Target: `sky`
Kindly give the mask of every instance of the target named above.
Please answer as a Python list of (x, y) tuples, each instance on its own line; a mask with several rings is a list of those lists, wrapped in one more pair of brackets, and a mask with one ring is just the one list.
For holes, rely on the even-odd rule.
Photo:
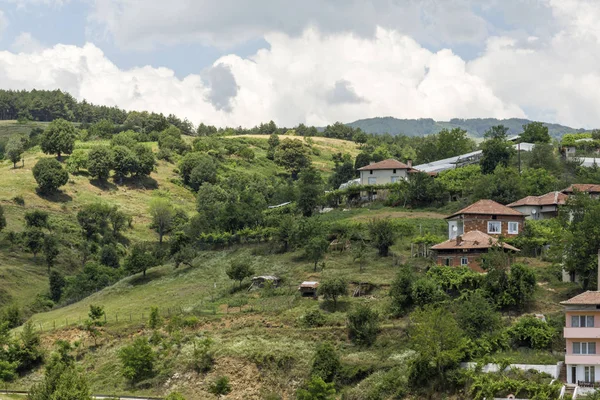
[(301, 123), (322, 126), (338, 121), (349, 122), (364, 118), (391, 116), (399, 118), (525, 118), (587, 128), (600, 128), (600, 1), (592, 0), (251, 0), (0, 0), (0, 89), (60, 89), (93, 103), (173, 114), (197, 124), (250, 127), (271, 120), (286, 127)]

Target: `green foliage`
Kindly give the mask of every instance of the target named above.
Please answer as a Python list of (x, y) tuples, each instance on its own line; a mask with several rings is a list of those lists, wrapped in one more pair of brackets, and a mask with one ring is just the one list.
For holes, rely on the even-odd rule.
[(94, 262), (87, 262), (82, 271), (75, 275), (66, 278), (66, 285), (63, 291), (63, 300), (66, 302), (74, 302), (82, 299), (89, 295), (98, 291), (105, 287), (109, 286), (119, 280), (123, 275), (121, 270), (100, 265)]
[(49, 216), (48, 212), (40, 210), (34, 210), (25, 213), (24, 217), (27, 228), (49, 228), (48, 218)]
[(379, 329), (379, 316), (377, 312), (373, 310), (367, 305), (361, 304), (356, 307), (348, 313), (347, 320), (348, 336), (353, 343), (363, 346), (371, 346), (376, 340)]
[(531, 315), (528, 315), (521, 318), (510, 328), (508, 332), (515, 345), (518, 347), (527, 347), (538, 350), (550, 349), (553, 339), (558, 333), (550, 324)]
[(544, 400), (557, 399), (563, 382), (556, 381), (551, 385), (551, 378), (546, 375), (531, 370), (527, 371), (512, 370), (507, 372), (487, 373), (471, 373), (470, 378), (469, 397), (475, 400), (483, 400), (498, 397), (505, 397), (509, 394), (513, 395), (517, 398), (526, 398)]
[(333, 173), (329, 179), (329, 184), (333, 189), (337, 189), (340, 185), (349, 181), (353, 179), (356, 175), (356, 171), (351, 156), (348, 154), (343, 154), (339, 153), (336, 155), (334, 155), (334, 161), (335, 165)]
[(105, 146), (95, 146), (89, 151), (88, 155), (87, 168), (89, 173), (91, 177), (104, 181), (109, 177), (112, 164), (111, 162), (112, 156), (109, 148)]
[(403, 265), (400, 269), (394, 280), (392, 282), (389, 294), (392, 299), (392, 303), (391, 306), (393, 314), (400, 316), (404, 315), (410, 308), (413, 304), (412, 291), (412, 287), (415, 277), (409, 265)]
[(158, 145), (161, 150), (168, 150), (178, 154), (183, 154), (189, 150), (189, 145), (187, 145), (181, 136), (181, 130), (175, 126), (171, 126), (161, 132), (158, 138)]
[(174, 226), (175, 210), (170, 201), (165, 198), (155, 198), (151, 200), (149, 207), (149, 213), (152, 218), (151, 227), (159, 234), (159, 243), (162, 244), (164, 235), (170, 233)]
[(13, 168), (16, 168), (16, 163), (20, 161), (25, 150), (23, 141), (21, 136), (17, 135), (12, 135), (9, 139), (5, 149), (5, 154), (6, 158), (10, 160), (13, 164)]
[(48, 158), (43, 158), (36, 163), (32, 170), (35, 179), (38, 185), (40, 192), (45, 193), (51, 193), (57, 191), (59, 187), (65, 185), (68, 181), (68, 173), (56, 159)]
[(302, 170), (299, 174), (299, 178), (297, 183), (298, 189), (297, 207), (302, 214), (306, 217), (310, 217), (313, 213), (316, 207), (320, 205), (323, 191), (323, 182), (320, 174), (314, 167), (310, 166)]
[(426, 136), (423, 141), (417, 149), (417, 157), (421, 163), (426, 163), (456, 156), (474, 151), (476, 146), (475, 142), (469, 138), (466, 131), (460, 128), (454, 128), (450, 130), (442, 129), (439, 133)]
[(442, 302), (445, 298), (445, 294), (436, 283), (434, 280), (425, 277), (416, 280), (412, 283), (411, 292), (411, 299), (414, 304), (421, 307), (432, 304), (436, 304)]
[(83, 400), (92, 399), (90, 388), (84, 374), (78, 370), (72, 362), (67, 362), (55, 353), (51, 361), (46, 367), (43, 381), (33, 386), (28, 395), (28, 400), (69, 400), (74, 399)]
[(378, 251), (380, 256), (386, 257), (389, 252), (389, 248), (394, 244), (396, 237), (396, 231), (393, 222), (389, 217), (369, 220), (368, 229), (371, 243)]
[(103, 265), (109, 267), (116, 268), (120, 268), (120, 259), (119, 254), (114, 244), (107, 244), (102, 247), (100, 251), (99, 258), (99, 262)]
[(33, 229), (28, 229), (25, 233), (24, 241), (27, 248), (34, 256), (35, 259), (38, 253), (43, 250), (44, 244), (44, 240), (45, 236), (43, 232), (36, 228), (31, 228)]
[(314, 271), (316, 271), (318, 262), (324, 257), (328, 250), (329, 246), (329, 241), (324, 237), (320, 235), (317, 235), (309, 238), (304, 248), (304, 254), (310, 261), (314, 263)]
[(434, 383), (444, 387), (449, 371), (456, 368), (465, 355), (468, 343), (464, 333), (452, 315), (443, 307), (433, 307), (429, 306), (422, 309), (418, 309), (411, 314), (409, 332), (411, 346), (419, 355), (413, 364), (410, 375), (410, 379), (415, 386), (421, 386)]
[(80, 172), (80, 170), (88, 168), (88, 155), (86, 151), (80, 149), (76, 150), (71, 154), (66, 162), (66, 168), (68, 172), (74, 174)]
[(125, 258), (124, 267), (127, 272), (132, 275), (141, 272), (145, 278), (147, 269), (156, 266), (158, 261), (152, 253), (150, 244), (146, 243), (137, 243), (132, 246), (131, 253)]
[(321, 378), (317, 376), (313, 376), (307, 385), (307, 389), (299, 389), (296, 395), (298, 400), (333, 400), (336, 393), (335, 386), (333, 383), (327, 383)]
[(325, 279), (319, 283), (318, 290), (318, 294), (324, 297), (325, 300), (329, 301), (333, 301), (334, 305), (334, 309), (337, 309), (337, 300), (339, 296), (347, 296), (347, 288), (348, 284), (346, 280), (342, 278), (328, 278), (330, 279)]
[(57, 256), (58, 258), (59, 252), (58, 241), (54, 235), (44, 235), (42, 248), (44, 253), (45, 259), (46, 264), (49, 272), (50, 272), (50, 268), (54, 266)]
[(333, 345), (329, 343), (319, 343), (317, 346), (312, 362), (311, 375), (319, 377), (326, 382), (333, 382), (341, 368), (341, 364), (340, 359)]
[(440, 288), (450, 295), (453, 296), (457, 296), (464, 291), (469, 290), (477, 290), (482, 284), (484, 276), (467, 267), (459, 267), (449, 268), (438, 265), (431, 267), (427, 273), (427, 276), (434, 280)]
[(209, 386), (209, 392), (219, 397), (226, 395), (231, 392), (231, 386), (229, 383), (229, 378), (225, 376), (220, 376), (213, 380)]
[(290, 172), (291, 176), (295, 180), (301, 170), (309, 166), (311, 162), (309, 152), (309, 148), (302, 141), (291, 139), (284, 139), (279, 144), (274, 154), (274, 162)]
[(157, 329), (161, 326), (162, 322), (162, 319), (160, 315), (158, 307), (153, 306), (152, 308), (151, 306), (150, 314), (148, 322), (148, 327), (151, 329)]
[(215, 184), (217, 180), (217, 164), (213, 157), (200, 152), (192, 152), (186, 154), (182, 159), (179, 165), (180, 174), (183, 180), (184, 184), (189, 185), (194, 190), (198, 190), (201, 185), (205, 183)]
[(151, 378), (154, 374), (154, 364), (156, 359), (156, 355), (149, 344), (147, 339), (139, 337), (131, 345), (125, 346), (120, 349), (118, 354), (122, 365), (122, 375), (133, 383), (139, 382), (145, 379)]
[(138, 144), (133, 147), (133, 152), (136, 158), (135, 170), (134, 172), (136, 177), (149, 176), (154, 171), (156, 164), (156, 159), (152, 150), (150, 147), (143, 144)]
[(50, 123), (42, 135), (40, 144), (43, 152), (47, 154), (56, 154), (60, 160), (61, 154), (71, 154), (73, 150), (75, 141), (77, 137), (77, 134), (73, 124), (63, 119), (58, 118)]
[(6, 227), (7, 223), (6, 218), (4, 214), (4, 209), (0, 204), (0, 232)]
[(134, 152), (129, 148), (122, 146), (116, 146), (112, 148), (111, 155), (111, 166), (115, 173), (115, 177), (122, 183), (124, 177), (125, 177), (136, 172), (137, 162), (136, 156)]
[(18, 363), (17, 372), (26, 372), (39, 365), (43, 359), (43, 351), (41, 347), (41, 343), (40, 334), (35, 329), (32, 322), (28, 321), (23, 326), (19, 336), (19, 341), (11, 344), (9, 351), (10, 351), (10, 361)]
[(226, 271), (227, 276), (231, 279), (235, 281), (239, 281), (240, 288), (244, 279), (253, 275), (254, 273), (250, 259), (239, 259), (232, 262)]
[(523, 131), (520, 135), (519, 140), (523, 142), (532, 143), (548, 143), (552, 140), (548, 132), (548, 127), (544, 124), (540, 122), (532, 122), (526, 125), (523, 125)]
[(165, 399), (166, 400), (186, 400), (184, 396), (177, 392), (170, 392)]
[(211, 338), (207, 337), (197, 340), (193, 341), (193, 349), (189, 366), (190, 368), (199, 373), (205, 373), (211, 370), (214, 363), (214, 355), (212, 349), (213, 342)]
[(508, 309), (513, 308), (519, 310), (523, 310), (533, 298), (536, 287), (536, 279), (535, 274), (531, 268), (521, 264), (513, 264), (510, 268), (510, 273), (506, 268), (503, 262), (499, 264), (488, 266), (488, 272), (485, 277), (483, 287), (488, 296), (499, 309)]
[(308, 311), (301, 317), (300, 322), (301, 325), (308, 328), (312, 328), (324, 326), (326, 322), (326, 318), (324, 314), (320, 310), (316, 309), (313, 309)]
[(481, 290), (478, 290), (469, 292), (458, 300), (455, 307), (456, 319), (459, 325), (471, 339), (476, 339), (484, 335), (494, 333), (501, 325), (501, 317), (493, 305), (485, 296)]
[(49, 276), (49, 287), (50, 297), (55, 303), (59, 302), (62, 296), (63, 290), (66, 285), (66, 282), (64, 278), (60, 273), (56, 271), (52, 271)]
[(515, 201), (523, 197), (526, 193), (524, 184), (522, 182), (522, 178), (518, 171), (514, 168), (499, 166), (495, 170), (481, 176), (476, 182), (472, 190), (472, 200), (489, 199), (496, 201), (502, 204), (507, 204)]
[(506, 140), (507, 138), (506, 133), (509, 130), (502, 125), (498, 125), (491, 128), (486, 132), (485, 136), (487, 140), (481, 144), (482, 156), (480, 162), (481, 172), (484, 174), (488, 174), (493, 173), (497, 166), (507, 167), (511, 158), (515, 152), (512, 143)]
[(459, 168), (450, 169), (439, 173), (436, 179), (440, 183), (444, 190), (452, 196), (457, 196), (461, 198), (470, 192), (473, 182), (477, 181), (481, 175), (481, 170), (479, 165), (475, 164), (473, 165), (469, 165)]

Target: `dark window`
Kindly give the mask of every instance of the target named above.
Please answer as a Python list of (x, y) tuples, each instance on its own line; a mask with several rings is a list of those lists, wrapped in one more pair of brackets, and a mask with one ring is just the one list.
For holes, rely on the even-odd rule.
[(393, 169), (393, 173), (396, 174), (396, 169)]
[(373, 174), (373, 170), (370, 170), (370, 174), (372, 175)]
[(445, 260), (445, 264), (446, 266), (450, 266), (451, 264), (451, 258), (446, 258)]

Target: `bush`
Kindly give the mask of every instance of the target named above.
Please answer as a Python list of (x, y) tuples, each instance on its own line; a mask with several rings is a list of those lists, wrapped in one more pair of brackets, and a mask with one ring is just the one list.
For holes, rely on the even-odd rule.
[(118, 355), (122, 365), (122, 370), (123, 376), (132, 382), (135, 383), (145, 379), (150, 378), (154, 375), (154, 363), (156, 357), (146, 338), (137, 338), (132, 345), (126, 346), (120, 349)]
[(379, 314), (366, 305), (360, 305), (348, 313), (347, 327), (350, 340), (355, 344), (369, 346), (375, 342), (379, 329)]
[(158, 307), (151, 307), (150, 315), (148, 323), (148, 325), (150, 329), (155, 329), (159, 328), (162, 323), (162, 319), (160, 315)]
[(310, 328), (323, 326), (326, 322), (326, 317), (322, 312), (317, 309), (314, 309), (309, 311), (301, 317), (301, 324), (306, 327), (310, 327)]
[(521, 318), (509, 329), (509, 334), (512, 339), (515, 346), (520, 347), (527, 347), (538, 350), (549, 349), (557, 332), (551, 325), (533, 316), (529, 315)]
[(415, 278), (409, 265), (406, 266), (402, 266), (396, 277), (392, 283), (389, 294), (392, 299), (392, 303), (391, 308), (394, 315), (402, 316), (408, 311), (413, 304), (412, 291), (412, 286)]
[(59, 187), (65, 185), (68, 181), (68, 173), (63, 168), (60, 162), (52, 158), (43, 158), (37, 162), (32, 171), (41, 193), (51, 193), (57, 191)]
[(214, 356), (211, 350), (212, 342), (210, 338), (207, 337), (200, 340), (193, 341), (193, 348), (192, 357), (188, 367), (199, 373), (207, 372), (211, 370), (214, 363)]
[(328, 383), (324, 382), (322, 378), (313, 376), (309, 382), (306, 389), (299, 389), (297, 392), (297, 400), (327, 400), (334, 399), (334, 395), (337, 394), (333, 383)]
[(329, 343), (320, 343), (317, 347), (312, 363), (311, 374), (321, 378), (326, 382), (332, 382), (336, 377), (341, 367), (341, 363), (338, 355), (334, 347)]
[(14, 197), (13, 196), (12, 201), (16, 204), (22, 206), (26, 205), (25, 204), (25, 201), (22, 195), (18, 195)]
[(231, 387), (229, 383), (229, 379), (224, 376), (220, 376), (213, 381), (209, 386), (209, 392), (217, 396), (225, 395), (231, 392)]
[(411, 297), (414, 303), (419, 306), (422, 307), (429, 304), (435, 304), (440, 302), (444, 300), (445, 296), (444, 292), (442, 292), (438, 285), (431, 279), (425, 277), (420, 279), (419, 279), (413, 283), (412, 288)]

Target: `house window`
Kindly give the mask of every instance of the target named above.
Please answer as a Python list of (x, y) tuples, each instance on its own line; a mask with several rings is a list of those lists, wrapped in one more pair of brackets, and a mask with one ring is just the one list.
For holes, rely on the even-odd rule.
[(373, 174), (373, 170), (371, 170), (369, 172), (371, 176)]
[(511, 234), (518, 234), (519, 232), (519, 223), (517, 222), (508, 222), (508, 233)]
[(466, 257), (462, 257), (461, 260), (461, 266), (467, 266), (468, 264), (468, 258)]
[(369, 177), (368, 180), (368, 184), (371, 185), (375, 185), (377, 181), (377, 178), (375, 177)]
[(596, 343), (594, 342), (573, 342), (573, 354), (577, 354), (588, 355), (596, 354)]
[(594, 327), (594, 316), (590, 316), (580, 315), (581, 316), (574, 315), (576, 316), (571, 316), (571, 327), (577, 327), (575, 328), (584, 327)]
[(587, 366), (584, 368), (585, 378), (585, 382), (591, 383), (595, 382), (595, 367), (593, 366)]
[(488, 233), (491, 234), (500, 234), (501, 232), (501, 222), (499, 221), (488, 221)]
[(396, 174), (396, 169), (393, 169), (393, 173)]
[(445, 266), (450, 266), (451, 264), (451, 258), (446, 258), (445, 261)]
[(391, 183), (394, 183), (398, 182), (399, 177), (397, 176), (392, 176), (391, 179)]

